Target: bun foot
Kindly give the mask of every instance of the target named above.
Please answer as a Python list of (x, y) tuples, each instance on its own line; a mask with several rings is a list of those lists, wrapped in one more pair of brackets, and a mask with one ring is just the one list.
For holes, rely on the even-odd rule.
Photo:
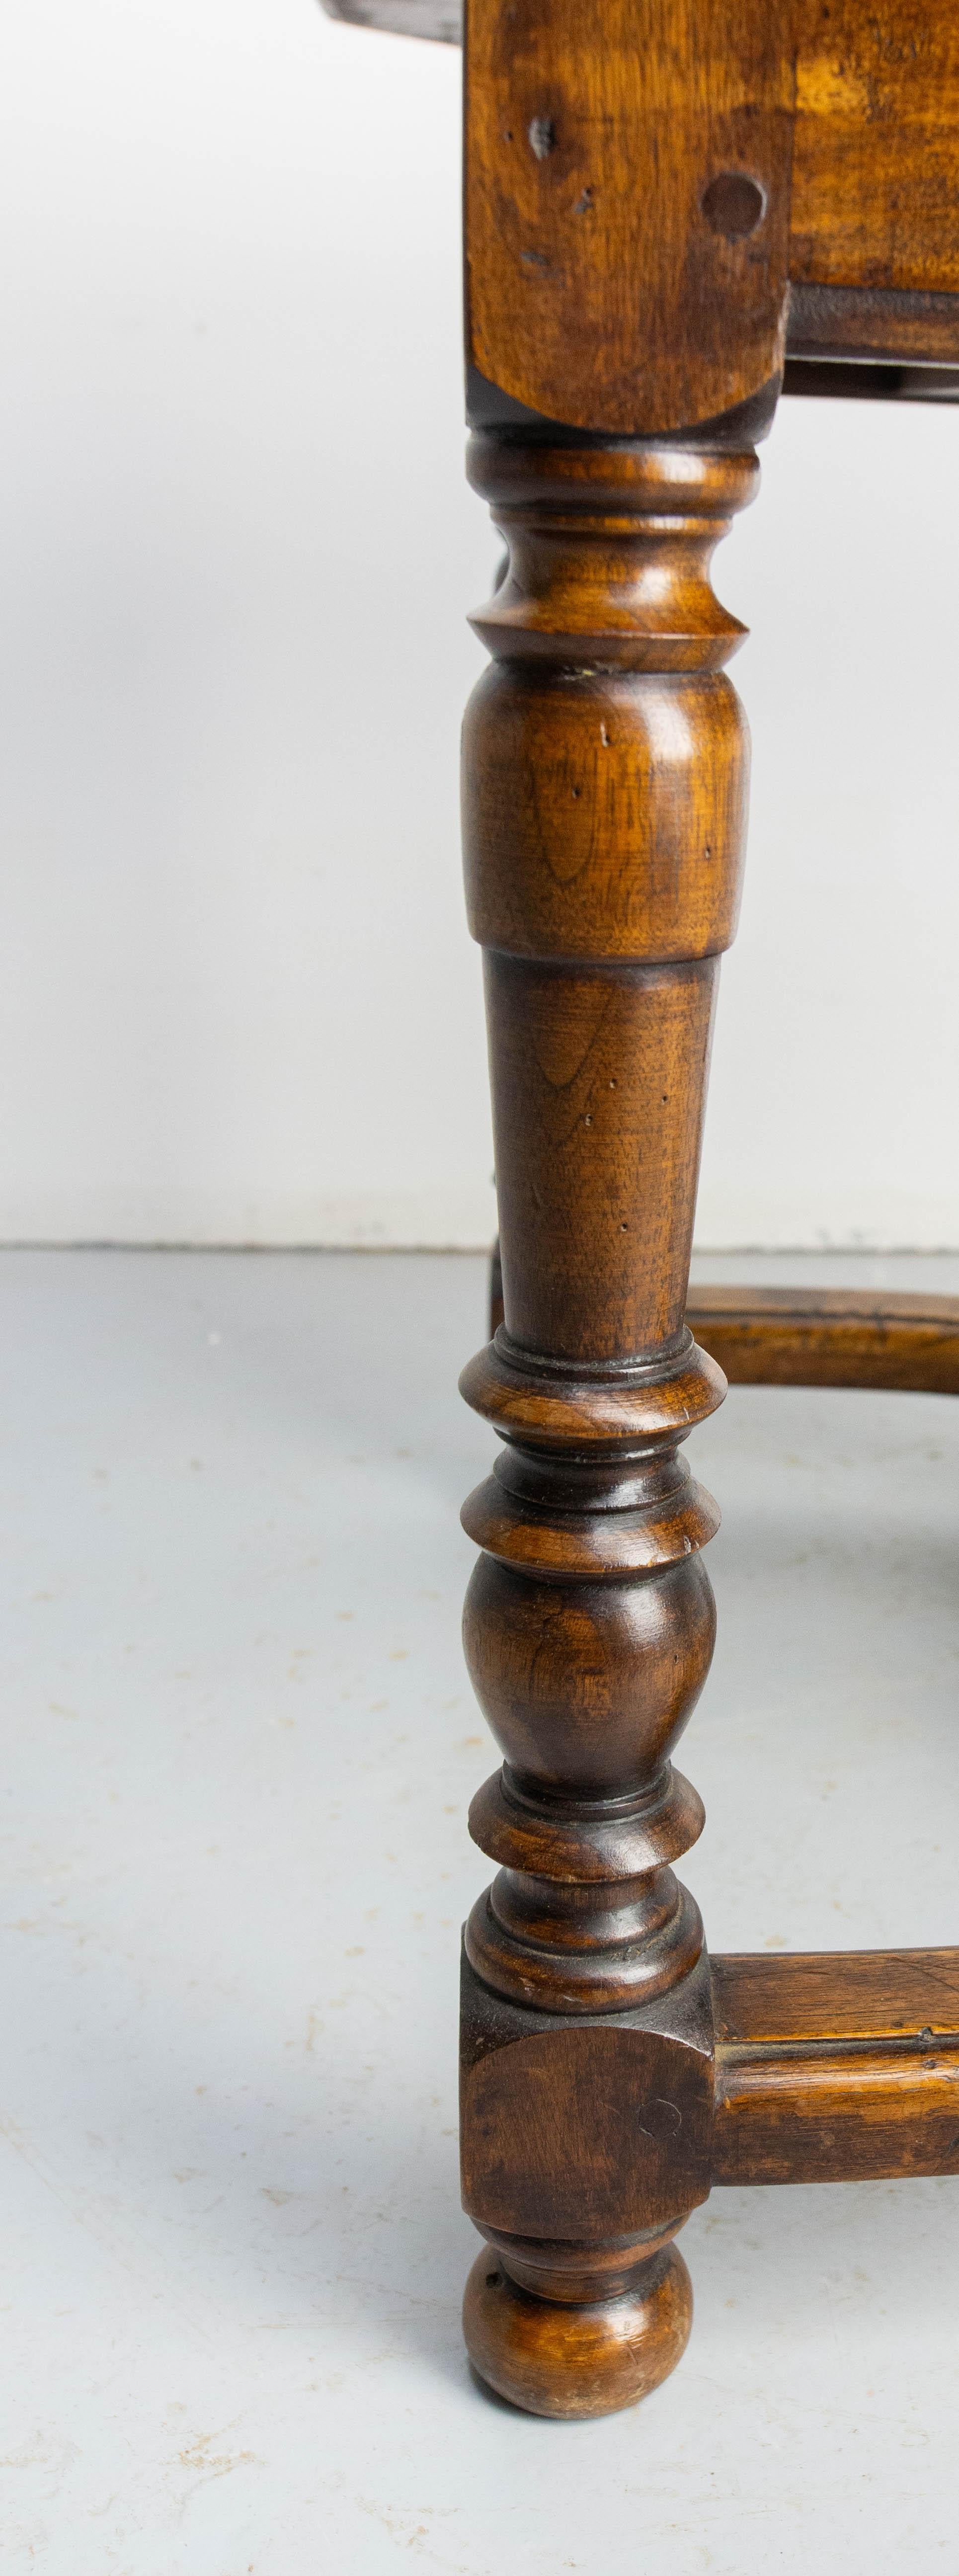
[(687, 2266), (671, 2245), (646, 2262), (628, 2290), (613, 2298), (578, 2306), (541, 2298), (514, 2284), (493, 2250), (481, 2252), (469, 2276), (464, 2299), (463, 2322), (467, 2350), (477, 2372), (496, 2392), (527, 2412), (562, 2419), (597, 2417), (633, 2405), (659, 2385), (677, 2365), (688, 2340), (692, 2317), (692, 2289)]

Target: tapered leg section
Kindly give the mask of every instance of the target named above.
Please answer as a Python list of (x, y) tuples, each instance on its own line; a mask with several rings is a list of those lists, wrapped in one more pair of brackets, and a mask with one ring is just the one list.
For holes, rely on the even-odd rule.
[(462, 2157), (464, 2203), (487, 2240), (466, 2291), (465, 2334), (476, 2368), (504, 2395), (540, 2414), (591, 2415), (634, 2402), (673, 2369), (690, 2331), (690, 2281), (671, 2239), (709, 2187), (714, 2069), (709, 1977), (698, 1910), (671, 1867), (701, 1831), (702, 1804), (670, 1759), (709, 1671), (714, 1606), (701, 1552), (719, 1517), (680, 1455), (680, 1445), (723, 1397), (722, 1372), (695, 1347), (684, 1316), (717, 963), (735, 928), (746, 799), (745, 722), (721, 666), (742, 632), (718, 605), (708, 579), (712, 547), (754, 485), (755, 459), (623, 446), (548, 449), (490, 434), (472, 441), (470, 469), (510, 547), (508, 577), (476, 624), (494, 659), (468, 710), (464, 739), (464, 857), (471, 927), (484, 948), (505, 1320), (462, 1378), (463, 1394), (501, 1436), (503, 1454), (462, 1515), (481, 1552), (467, 1598), (463, 1635), (474, 1689), (506, 1759), (472, 1804), (471, 1831), (498, 1871), (467, 1923), (463, 1972)]

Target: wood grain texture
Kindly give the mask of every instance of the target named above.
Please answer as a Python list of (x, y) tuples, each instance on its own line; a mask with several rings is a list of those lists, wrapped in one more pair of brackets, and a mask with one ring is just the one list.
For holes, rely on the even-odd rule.
[[(565, 1960), (542, 1923), (538, 1938), (554, 1952), (551, 1996), (544, 1983), (523, 2003), (491, 1989), (465, 1954), (462, 1972), (463, 2196), (469, 2215), (504, 2248), (508, 2269), (516, 2271), (516, 2240), (527, 2247), (520, 2277), (530, 2285), (529, 2245), (549, 2245), (547, 2268), (557, 2278), (564, 2268), (561, 2247), (589, 2249), (589, 2271), (613, 2248), (624, 2285), (655, 2239), (672, 2235), (686, 2212), (705, 2197), (710, 2163), (713, 2087), (710, 1988), (706, 1959), (647, 1996), (627, 1995), (620, 2009), (582, 2010), (580, 1996), (564, 1992), (565, 1976), (576, 1960), (569, 1947)], [(538, 1937), (532, 1914), (538, 1903), (546, 1917), (549, 1896), (572, 1899), (565, 1919), (554, 1904), (553, 1922), (581, 1920), (582, 1951), (603, 1941), (609, 1891), (637, 1903), (637, 1872), (630, 1881), (592, 1880), (585, 1907), (576, 1903), (578, 1882), (515, 1877), (505, 1896), (526, 1899), (531, 1947)], [(648, 1917), (669, 1915), (671, 1872), (660, 1871), (638, 1892)], [(651, 1918), (636, 1937), (631, 1925), (607, 1927), (639, 1955), (656, 1946)], [(584, 2296), (579, 2256), (570, 2275), (580, 2284), (569, 2296)]]
[[(913, 371), (959, 364), (959, 16), (952, 0), (602, 0), (471, 0), (467, 31), (466, 210), (469, 360), (483, 381), (539, 416), (595, 430), (658, 434), (707, 425), (778, 386), (784, 359), (817, 363), (816, 391), (848, 392), (824, 360), (911, 361), (910, 376), (860, 379), (859, 391), (891, 397), (951, 399), (957, 391)], [(324, 0), (331, 14), (362, 25), (459, 42), (462, 32), (461, 0)], [(807, 390), (791, 364), (786, 390)]]
[(703, 1284), (692, 1291), (686, 1319), (704, 1349), (709, 1351), (731, 1383), (874, 1388), (959, 1394), (959, 1300), (917, 1292), (716, 1287)]
[(959, 290), (959, 17), (952, 0), (803, 0), (798, 29), (789, 257), (790, 278), (819, 285), (956, 294)]
[(462, 2159), (464, 2204), (497, 2250), (495, 2282), (478, 2266), (466, 2304), (469, 2349), (493, 2384), (540, 2412), (587, 2412), (630, 2402), (678, 2357), (677, 2264), (657, 2252), (704, 2193), (709, 2168), (713, 2078), (709, 1986), (698, 1911), (670, 1866), (699, 1834), (703, 1808), (671, 1757), (709, 1671), (714, 1607), (701, 1553), (718, 1517), (678, 1454), (681, 1441), (723, 1396), (722, 1373), (696, 1349), (683, 1320), (717, 956), (735, 927), (745, 824), (747, 745), (739, 703), (721, 668), (742, 631), (714, 598), (708, 568), (716, 537), (755, 488), (754, 458), (629, 448), (543, 448), (488, 436), (472, 441), (470, 470), (511, 550), (507, 576), (475, 622), (495, 661), (472, 699), (464, 730), (464, 853), (470, 925), (484, 947), (505, 1316), (494, 1343), (464, 1372), (463, 1393), (500, 1434), (505, 1452), (463, 1512), (482, 1553), (467, 1595), (463, 1635), (471, 1681), (506, 1760), (472, 1805), (470, 1830), (500, 1871), (468, 1919), (463, 1976)]
[(959, 1949), (714, 1958), (712, 1965), (717, 2061), (712, 2180), (716, 2185), (855, 2180), (959, 2173)]
[(769, 425), (793, 327), (797, 380), (855, 359), (879, 388), (922, 371), (929, 394), (952, 396), (958, 300), (956, 26), (936, 0), (581, 0), (471, 0), (467, 30), (466, 207), (470, 384), (486, 430), (472, 442), (470, 472), (509, 548), (506, 576), (474, 622), (494, 664), (473, 695), (464, 730), (464, 857), (470, 925), (484, 951), (501, 1241), (502, 1321), (461, 1382), (505, 1451), (463, 1512), (482, 1553), (468, 1592), (463, 1632), (474, 1689), (506, 1758), (472, 1803), (471, 1831), (498, 1868), (465, 1930), (461, 2072), (463, 2202), (494, 2251), (473, 2268), (464, 2317), (475, 2366), (516, 2403), (563, 2416), (629, 2404), (673, 2364), (688, 2328), (688, 2291), (671, 2240), (711, 2183), (947, 2171), (959, 2164), (956, 1953), (861, 1960), (707, 1960), (698, 1912), (671, 1868), (700, 1830), (702, 1805), (671, 1759), (710, 1668), (714, 1607), (701, 1556), (716, 1514), (679, 1457), (680, 1444), (723, 1394), (722, 1353), (737, 1375), (806, 1383), (952, 1385), (957, 1319), (931, 1302), (686, 1291), (717, 961), (736, 929), (746, 809), (748, 738), (725, 668), (742, 632), (710, 585), (714, 543), (755, 487), (751, 432)]
[[(729, 1383), (825, 1386), (959, 1394), (959, 1300), (918, 1292), (862, 1292), (697, 1284), (686, 1303), (686, 1322), (701, 1349), (710, 1355)], [(494, 1336), (504, 1317), (499, 1244), (490, 1258), (490, 1330)]]
[(888, 1951), (736, 1954), (713, 1957), (711, 1968), (717, 2045), (726, 2051), (748, 2046), (877, 2040), (892, 2042), (959, 2037), (959, 1948)]
[[(793, 79), (788, 23), (762, 0), (589, 0), (473, 0), (466, 17), (465, 199), (469, 357), (484, 378), (546, 417), (588, 428), (651, 433), (704, 421), (744, 403), (778, 375), (784, 356), (788, 268), (788, 185)], [(723, 179), (747, 181), (757, 194), (747, 231), (708, 194)]]
[(473, 0), (467, 13), (466, 218), (469, 359), (480, 379), (532, 414), (599, 432), (717, 434), (724, 417), (765, 400), (767, 427), (786, 356), (959, 364), (959, 17), (947, 0), (701, 0), (484, 0)]
[(464, 2336), (476, 2370), (499, 2393), (526, 2411), (567, 2419), (592, 2418), (644, 2398), (675, 2368), (688, 2340), (692, 2318), (692, 2292), (688, 2269), (673, 2245), (643, 2264), (629, 2290), (619, 2296), (574, 2306), (552, 2303), (517, 2286), (495, 2254), (481, 2253), (472, 2269), (464, 2298)]

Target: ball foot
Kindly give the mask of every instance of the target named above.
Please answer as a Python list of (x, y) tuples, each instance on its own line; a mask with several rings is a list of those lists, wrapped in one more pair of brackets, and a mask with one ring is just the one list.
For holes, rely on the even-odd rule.
[(592, 2418), (630, 2406), (652, 2391), (676, 2366), (688, 2340), (692, 2316), (692, 2290), (687, 2266), (671, 2244), (646, 2261), (628, 2289), (617, 2297), (578, 2306), (536, 2296), (512, 2282), (493, 2249), (483, 2251), (472, 2268), (465, 2291), (463, 2319), (467, 2350), (477, 2372), (497, 2392), (522, 2409), (553, 2418)]

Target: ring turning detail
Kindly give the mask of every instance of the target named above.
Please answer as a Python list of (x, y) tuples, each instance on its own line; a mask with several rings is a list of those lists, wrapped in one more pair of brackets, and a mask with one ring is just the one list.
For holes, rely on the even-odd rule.
[(703, 1554), (718, 1517), (684, 1450), (732, 1380), (959, 1389), (959, 1310), (940, 1302), (687, 1289), (718, 961), (735, 934), (746, 829), (748, 730), (726, 667), (744, 632), (712, 589), (712, 552), (757, 487), (756, 453), (783, 392), (955, 401), (959, 392), (959, 48), (954, 0), (612, 0), (468, 0), (464, 21), (464, 195), (469, 473), (508, 548), (505, 575), (473, 624), (491, 659), (466, 712), (463, 753), (464, 858), (469, 925), (484, 954), (502, 1268), (502, 1319), (461, 1383), (502, 1450), (462, 1517), (480, 1552), (467, 1597), (464, 1638), (471, 1680), (505, 1759), (474, 1800), (470, 1830), (497, 1873), (468, 1918), (463, 1953), (462, 2162), (464, 2202), (486, 2243), (467, 2284), (464, 2329), (475, 2369), (504, 2396), (538, 2414), (591, 2415), (634, 2402), (674, 2369), (689, 2333), (692, 2292), (675, 2237), (714, 2185), (959, 2172), (959, 1950), (709, 1960), (697, 1906), (674, 1872), (704, 1821), (699, 1797), (673, 1760), (710, 1669), (715, 1611)]
[(957, 1311), (932, 1301), (703, 1289), (688, 1297), (688, 1269), (718, 957), (735, 932), (746, 822), (746, 724), (724, 666), (743, 634), (711, 590), (711, 552), (756, 486), (756, 457), (626, 442), (545, 444), (488, 432), (471, 440), (469, 471), (510, 550), (505, 578), (474, 623), (493, 658), (467, 709), (463, 757), (464, 852), (469, 925), (484, 950), (500, 1225), (502, 1320), (460, 1385), (503, 1444), (494, 1470), (463, 1506), (463, 1525), (482, 1551), (468, 1590), (463, 1633), (472, 1682), (505, 1761), (472, 1801), (470, 1831), (498, 1872), (466, 1923), (462, 1972), (462, 2164), (464, 2204), (487, 2243), (467, 2282), (463, 2327), (475, 2370), (504, 2397), (540, 2415), (591, 2416), (636, 2402), (675, 2368), (689, 2334), (693, 2293), (674, 2237), (715, 2185), (959, 2172), (959, 1951), (708, 1959), (699, 1912), (672, 1868), (702, 1830), (702, 1803), (671, 1758), (710, 1671), (715, 1609), (702, 1554), (719, 1514), (686, 1465), (683, 1445), (736, 1379), (956, 1387)]
[(465, 2204), (495, 2251), (473, 2269), (464, 2313), (469, 2352), (484, 2378), (533, 2412), (587, 2415), (633, 2401), (674, 2367), (690, 2330), (690, 2280), (671, 2239), (709, 2187), (715, 2077), (710, 1980), (698, 1910), (671, 1867), (701, 1832), (702, 1804), (670, 1759), (709, 1672), (716, 1616), (702, 1552), (719, 1518), (680, 1447), (723, 1398), (725, 1379), (690, 1337), (684, 1314), (717, 962), (735, 929), (745, 829), (748, 752), (744, 716), (723, 667), (743, 630), (718, 604), (708, 575), (714, 545), (756, 487), (754, 455), (703, 456), (630, 444), (541, 448), (489, 434), (472, 439), (469, 470), (510, 550), (507, 577), (474, 625), (494, 657), (468, 709), (464, 739), (464, 846), (469, 923), (485, 954), (505, 1323), (463, 1377), (463, 1393), (503, 1439), (503, 1455), (462, 1516), (482, 1552), (467, 1595), (464, 1635), (471, 1680), (506, 1762), (472, 1807), (471, 1832), (499, 1870), (465, 1928), (462, 2160)]

